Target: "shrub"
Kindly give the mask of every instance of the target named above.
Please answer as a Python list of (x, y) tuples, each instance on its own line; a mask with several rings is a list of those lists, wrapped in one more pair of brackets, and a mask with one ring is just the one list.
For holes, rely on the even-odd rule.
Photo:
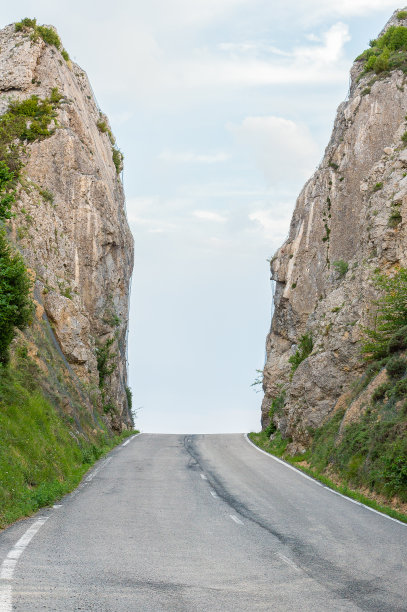
[(44, 26), (36, 26), (35, 33), (47, 44), (55, 46), (59, 50), (61, 46), (61, 42), (59, 37), (55, 30), (51, 28)]
[(407, 131), (405, 131), (401, 137), (402, 142), (405, 144), (407, 144)]
[(390, 377), (394, 379), (398, 379), (403, 377), (406, 371), (407, 364), (406, 360), (400, 357), (395, 356), (388, 360), (386, 367), (388, 373)]
[(373, 188), (373, 192), (376, 192), (382, 189), (383, 187), (383, 183), (381, 182), (379, 182), (375, 184)]
[(6, 364), (9, 359), (9, 346), (15, 335), (15, 328), (22, 329), (31, 322), (33, 307), (32, 301), (30, 295), (30, 291), (32, 283), (27, 271), (22, 256), (9, 244), (4, 228), (0, 233), (0, 364)]
[(112, 158), (116, 169), (116, 173), (119, 174), (123, 169), (123, 161), (124, 157), (121, 151), (115, 147), (112, 147)]
[(345, 276), (348, 271), (349, 267), (349, 263), (343, 260), (337, 260), (339, 261), (334, 261), (332, 265), (338, 273), (340, 277), (341, 277)]
[(117, 356), (117, 352), (111, 352), (110, 349), (115, 340), (115, 336), (111, 338), (107, 339), (105, 343), (100, 345), (96, 348), (97, 366), (99, 374), (99, 386), (102, 390), (105, 385), (105, 381), (108, 376), (110, 376), (117, 367), (117, 363), (113, 361)]
[(311, 334), (307, 333), (300, 337), (298, 344), (298, 347), (294, 355), (290, 356), (288, 361), (291, 365), (291, 374), (293, 374), (300, 364), (303, 361), (311, 354), (313, 347), (313, 342)]
[(407, 325), (397, 330), (390, 338), (388, 344), (388, 350), (389, 354), (402, 350), (407, 348)]
[(407, 268), (400, 268), (392, 277), (381, 274), (377, 274), (374, 280), (375, 285), (382, 293), (381, 297), (375, 302), (376, 308), (376, 313), (373, 327), (364, 329), (365, 337), (362, 350), (368, 358), (378, 358), (385, 357), (388, 353), (389, 346), (390, 342), (401, 329), (407, 326)]
[(0, 220), (8, 219), (11, 218), (11, 207), (15, 199), (15, 190), (12, 188), (14, 184), (14, 179), (15, 173), (11, 171), (7, 165), (4, 161), (0, 161)]
[(398, 209), (393, 209), (389, 217), (388, 224), (389, 228), (394, 228), (401, 223), (402, 219), (402, 215)]
[(392, 385), (389, 383), (384, 383), (380, 385), (374, 390), (374, 391), (372, 395), (372, 401), (375, 402), (382, 401), (384, 398), (387, 392), (391, 389)]
[(35, 29), (37, 26), (36, 19), (26, 18), (25, 18), (15, 24), (15, 31), (17, 32), (22, 31), (25, 29)]
[(127, 401), (128, 407), (131, 412), (132, 406), (132, 392), (130, 388), (131, 387), (125, 386), (125, 390)]
[(397, 15), (397, 19), (400, 20), (406, 19), (407, 17), (407, 11), (399, 11)]

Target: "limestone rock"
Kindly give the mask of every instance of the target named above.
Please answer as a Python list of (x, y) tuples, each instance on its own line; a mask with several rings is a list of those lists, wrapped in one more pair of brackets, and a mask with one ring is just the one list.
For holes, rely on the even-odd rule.
[(55, 132), (52, 136), (28, 145), (26, 163), (16, 209), (17, 216), (11, 221), (12, 234), (27, 263), (36, 272), (35, 299), (45, 310), (45, 315), (51, 323), (56, 340), (73, 374), (85, 385), (98, 389), (99, 376), (95, 349), (111, 338), (115, 339), (111, 349), (116, 368), (109, 378), (106, 388), (106, 401), (115, 409), (104, 417), (112, 428), (119, 430), (133, 425), (126, 394), (126, 349), (129, 301), (129, 286), (133, 263), (133, 241), (126, 218), (123, 188), (112, 159), (111, 132), (98, 129), (101, 114), (86, 75), (80, 67), (65, 60), (55, 46), (46, 44), (40, 39), (34, 42), (27, 32), (16, 32), (13, 24), (0, 31), (0, 113), (6, 110), (9, 98), (25, 99), (33, 95), (46, 98), (56, 86), (63, 96), (58, 113)]
[[(274, 298), (275, 308), (270, 332), (267, 338), (267, 361), (264, 369), (262, 415), (262, 426), (268, 425), (271, 400), (278, 394), (282, 383), (286, 388), (286, 399), (283, 412), (273, 418), (285, 437), (292, 437), (292, 450), (304, 449), (311, 439), (313, 429), (320, 426), (334, 410), (338, 399), (349, 390), (352, 383), (361, 373), (360, 340), (363, 326), (368, 323), (373, 300), (376, 296), (372, 277), (376, 268), (388, 273), (398, 266), (407, 266), (407, 176), (407, 154), (400, 136), (406, 131), (407, 99), (404, 74), (397, 69), (370, 82), (373, 74), (361, 75), (364, 66), (357, 60), (351, 70), (350, 98), (339, 106), (331, 138), (319, 167), (300, 193), (293, 215), (288, 239), (271, 260), (271, 273), (276, 285)], [(303, 361), (290, 379), (289, 357), (295, 352), (301, 336), (307, 333), (313, 337), (313, 350), (309, 357)], [(402, 217), (394, 221), (389, 220), (396, 207)], [(385, 27), (397, 23), (396, 12)]]

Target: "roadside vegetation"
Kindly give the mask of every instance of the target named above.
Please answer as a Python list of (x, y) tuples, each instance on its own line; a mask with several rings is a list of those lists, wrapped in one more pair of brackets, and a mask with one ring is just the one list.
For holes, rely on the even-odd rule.
[(31, 514), (43, 506), (50, 505), (77, 486), (84, 474), (92, 464), (128, 436), (133, 435), (135, 431), (127, 431), (120, 435), (113, 436), (101, 429), (92, 441), (80, 435), (74, 435), (68, 417), (60, 414), (46, 397), (38, 381), (35, 362), (29, 357), (24, 347), (20, 346), (8, 367), (0, 365), (0, 529), (21, 517)]
[[(407, 521), (407, 517), (385, 506), (388, 501), (403, 507), (407, 504), (407, 268), (401, 268), (391, 276), (376, 274), (374, 281), (381, 295), (375, 304), (375, 312), (371, 326), (365, 329), (362, 345), (362, 357), (367, 363), (365, 374), (353, 385), (348, 402), (348, 407), (364, 393), (361, 409), (357, 418), (344, 422), (346, 408), (336, 412), (318, 429), (311, 431), (312, 443), (305, 453), (293, 457), (286, 451), (291, 439), (282, 437), (273, 420), (274, 416), (281, 414), (284, 406), (284, 394), (274, 399), (270, 409), (270, 424), (266, 430), (258, 434), (250, 434), (251, 439), (263, 449), (297, 465), (308, 473), (336, 489), (402, 520)], [(374, 380), (380, 375), (380, 379), (376, 385)], [(373, 499), (381, 499), (381, 505)], [(366, 391), (371, 382), (371, 391)]]

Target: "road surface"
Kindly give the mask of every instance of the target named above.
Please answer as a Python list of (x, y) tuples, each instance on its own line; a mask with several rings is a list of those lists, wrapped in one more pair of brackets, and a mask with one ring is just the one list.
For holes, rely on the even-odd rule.
[(241, 435), (165, 435), (143, 434), (128, 441), (96, 465), (77, 490), (58, 504), (12, 526), (0, 534), (0, 612), (64, 611), (131, 612), (355, 611), (360, 610), (382, 612), (407, 611), (407, 527), (340, 496), (257, 450)]

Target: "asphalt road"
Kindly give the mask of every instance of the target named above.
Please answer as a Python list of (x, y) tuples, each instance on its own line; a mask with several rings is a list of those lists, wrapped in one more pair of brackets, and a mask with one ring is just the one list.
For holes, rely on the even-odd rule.
[(114, 451), (93, 470), (78, 489), (59, 504), (0, 533), (0, 612), (47, 610), (51, 611), (145, 612), (342, 611), (365, 610), (383, 612), (407, 610), (407, 527), (343, 498), (253, 448), (242, 435), (158, 435), (142, 434)]

